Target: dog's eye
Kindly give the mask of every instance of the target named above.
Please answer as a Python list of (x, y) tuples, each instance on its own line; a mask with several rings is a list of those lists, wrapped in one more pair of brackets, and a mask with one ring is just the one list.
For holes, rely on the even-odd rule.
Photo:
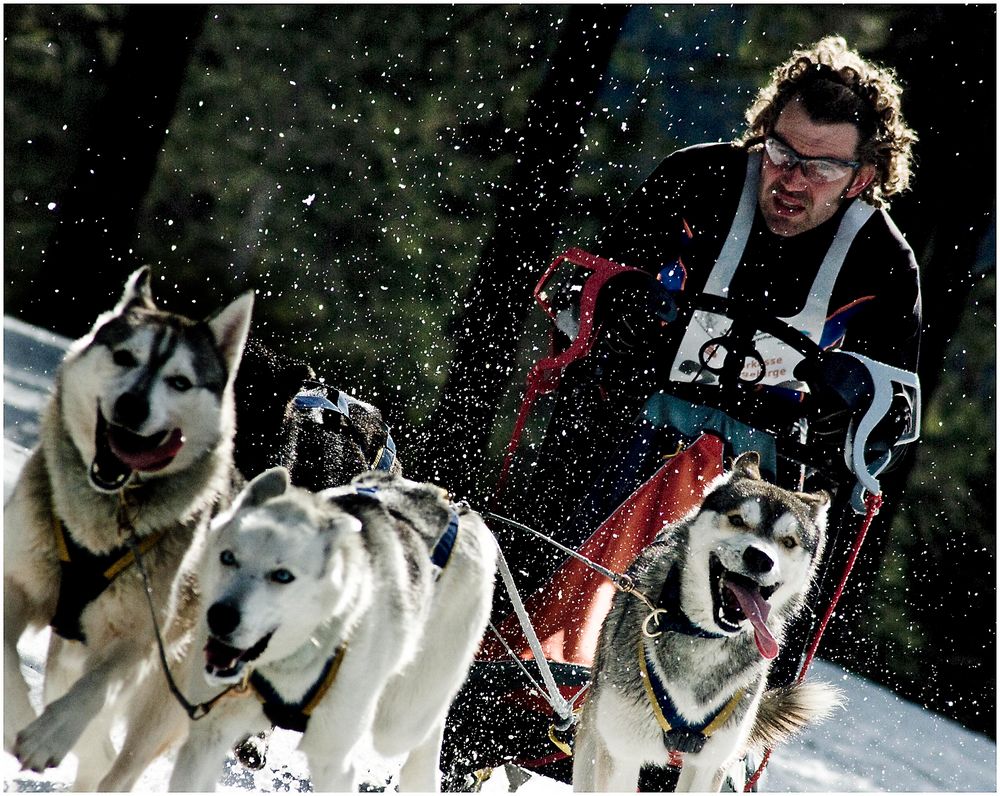
[(782, 538), (781, 537), (780, 542), (786, 549), (791, 550), (795, 549), (798, 545), (797, 540), (792, 536), (786, 536)]
[(118, 349), (113, 354), (113, 358), (114, 364), (120, 367), (127, 368), (135, 367), (138, 363), (138, 361), (134, 355), (129, 351), (125, 349)]
[(271, 581), (280, 584), (288, 584), (295, 580), (295, 576), (289, 571), (283, 568), (272, 571), (269, 576)]
[(233, 552), (229, 550), (223, 550), (220, 554), (220, 562), (225, 566), (235, 566), (237, 562), (236, 563), (236, 558)]
[(170, 387), (179, 392), (184, 392), (190, 389), (194, 385), (187, 377), (180, 375), (167, 378), (166, 382)]
[(739, 528), (746, 527), (746, 523), (742, 516), (738, 514), (733, 514), (728, 516), (728, 519), (731, 525)]

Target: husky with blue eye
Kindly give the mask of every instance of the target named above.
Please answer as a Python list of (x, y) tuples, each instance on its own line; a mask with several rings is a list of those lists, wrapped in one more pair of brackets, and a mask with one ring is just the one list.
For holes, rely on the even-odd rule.
[(358, 750), (363, 739), (385, 758), (403, 758), (399, 790), (430, 792), (439, 790), (439, 755), (448, 707), (467, 675), (489, 616), (496, 563), (496, 542), (477, 513), (451, 504), (440, 488), (376, 471), (357, 476), (349, 485), (315, 493), (290, 485), (288, 472), (279, 466), (256, 477), (192, 548), (177, 579), (169, 633), (188, 636), (172, 667), (178, 684), (191, 702), (205, 706), (205, 716), (191, 721), (158, 681), (148, 683), (132, 702), (130, 724), (142, 721), (143, 732), (131, 734), (101, 790), (129, 788), (168, 738), (177, 721), (184, 721), (187, 737), (175, 760), (170, 791), (214, 791), (233, 741), (273, 725), (302, 734), (298, 748), (306, 755), (315, 792), (345, 792), (359, 787)]
[(665, 530), (635, 561), (629, 572), (648, 603), (633, 594), (618, 593), (602, 626), (589, 689), (575, 738), (573, 784), (576, 791), (635, 791), (642, 765), (683, 761), (677, 791), (718, 793), (728, 766), (751, 748), (770, 747), (839, 704), (839, 693), (824, 684), (802, 682), (783, 689), (765, 690), (770, 663), (778, 653), (786, 627), (802, 607), (824, 548), (828, 495), (790, 492), (761, 479), (758, 454), (749, 452), (736, 459), (732, 471), (714, 485), (697, 511)]
[[(75, 788), (93, 791), (114, 757), (109, 729), (141, 667), (154, 650), (154, 635), (143, 583), (129, 541), (141, 549), (155, 605), (162, 622), (174, 578), (195, 534), (233, 494), (232, 442), (235, 422), (233, 383), (249, 328), (253, 299), (248, 293), (203, 322), (158, 309), (151, 295), (149, 268), (133, 273), (116, 308), (98, 318), (90, 333), (71, 346), (56, 375), (53, 395), (41, 421), (41, 442), (31, 454), (4, 509), (4, 745), (28, 769), (39, 771), (59, 764), (71, 749), (80, 758)], [(45, 710), (36, 718), (16, 646), (24, 631), (52, 626), (44, 686)]]

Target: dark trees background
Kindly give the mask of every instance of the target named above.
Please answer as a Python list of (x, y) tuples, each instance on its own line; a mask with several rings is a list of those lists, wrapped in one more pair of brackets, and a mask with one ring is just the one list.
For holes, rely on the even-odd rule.
[(492, 463), (486, 458), (490, 439), (504, 393), (508, 389), (539, 266), (552, 252), (558, 225), (569, 204), (567, 196), (584, 133), (583, 126), (590, 116), (628, 8), (623, 5), (575, 5), (570, 8), (544, 75), (529, 100), (524, 126), (516, 140), (513, 165), (497, 199), (495, 228), (483, 248), (461, 313), (449, 327), (453, 356), (439, 401), (423, 430), (427, 440), (413, 464), (418, 477), (447, 484), (454, 493), (480, 502), (489, 497)]
[(995, 146), (995, 5), (728, 5), (724, 6), (236, 5), (202, 6), (4, 5), (4, 311), (75, 337), (113, 302), (127, 273), (142, 262), (154, 265), (156, 297), (171, 307), (197, 316), (251, 287), (256, 290), (255, 333), (290, 354), (306, 358), (334, 384), (380, 406), (392, 425), (407, 469), (479, 500), (489, 493), (527, 368), (545, 345), (542, 323), (529, 304), (533, 282), (555, 253), (594, 234), (661, 158), (678, 146), (736, 137), (744, 109), (773, 66), (795, 48), (832, 32), (896, 70), (905, 84), (904, 111), (920, 136), (914, 189), (891, 210), (921, 260), (926, 324), (921, 370), (925, 401), (923, 440), (909, 461), (884, 481), (887, 500), (823, 652), (976, 729), (995, 734)]
[[(85, 332), (90, 322), (79, 308), (104, 306), (108, 284), (123, 283), (135, 265), (132, 255), (139, 221), (139, 212), (150, 190), (162, 146), (174, 112), (187, 67), (207, 11), (207, 6), (186, 5), (169, 8), (135, 4), (129, 7), (121, 20), (117, 56), (106, 77), (104, 92), (89, 115), (79, 120), (84, 130), (68, 183), (63, 187), (52, 211), (55, 221), (36, 274), (28, 277), (19, 305), (21, 318), (75, 337)], [(66, 279), (71, 273), (86, 278)]]

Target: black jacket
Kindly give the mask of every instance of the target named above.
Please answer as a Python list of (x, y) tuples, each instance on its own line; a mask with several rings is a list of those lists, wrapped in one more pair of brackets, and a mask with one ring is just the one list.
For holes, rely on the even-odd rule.
[[(686, 148), (673, 153), (646, 179), (592, 246), (592, 252), (625, 265), (637, 267), (654, 274), (680, 257), (687, 271), (686, 291), (700, 291), (717, 258), (735, 213), (746, 171), (747, 150), (732, 144), (708, 144)], [(879, 212), (863, 227), (849, 250), (832, 296), (830, 313), (858, 302), (841, 347), (912, 372), (916, 370), (919, 348), (921, 313), (917, 265), (911, 249), (886, 212)], [(730, 295), (761, 310), (786, 318), (801, 309), (807, 292), (849, 204), (845, 203), (832, 218), (814, 229), (786, 239), (769, 231), (758, 208), (741, 264), (734, 277)], [(684, 234), (685, 221), (692, 236)]]

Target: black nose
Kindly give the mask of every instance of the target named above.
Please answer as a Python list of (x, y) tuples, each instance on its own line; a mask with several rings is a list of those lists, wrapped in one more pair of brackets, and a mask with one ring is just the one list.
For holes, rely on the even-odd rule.
[(141, 394), (132, 392), (125, 392), (115, 401), (113, 409), (113, 420), (115, 424), (130, 429), (138, 429), (149, 415), (149, 405), (145, 396)]
[(743, 555), (743, 561), (749, 573), (754, 574), (763, 574), (768, 572), (774, 567), (774, 562), (766, 553), (759, 549), (751, 546), (745, 549)]
[(224, 602), (217, 602), (210, 607), (207, 613), (207, 620), (209, 629), (212, 634), (219, 637), (223, 637), (228, 635), (240, 625), (241, 618), (239, 610), (231, 604)]

